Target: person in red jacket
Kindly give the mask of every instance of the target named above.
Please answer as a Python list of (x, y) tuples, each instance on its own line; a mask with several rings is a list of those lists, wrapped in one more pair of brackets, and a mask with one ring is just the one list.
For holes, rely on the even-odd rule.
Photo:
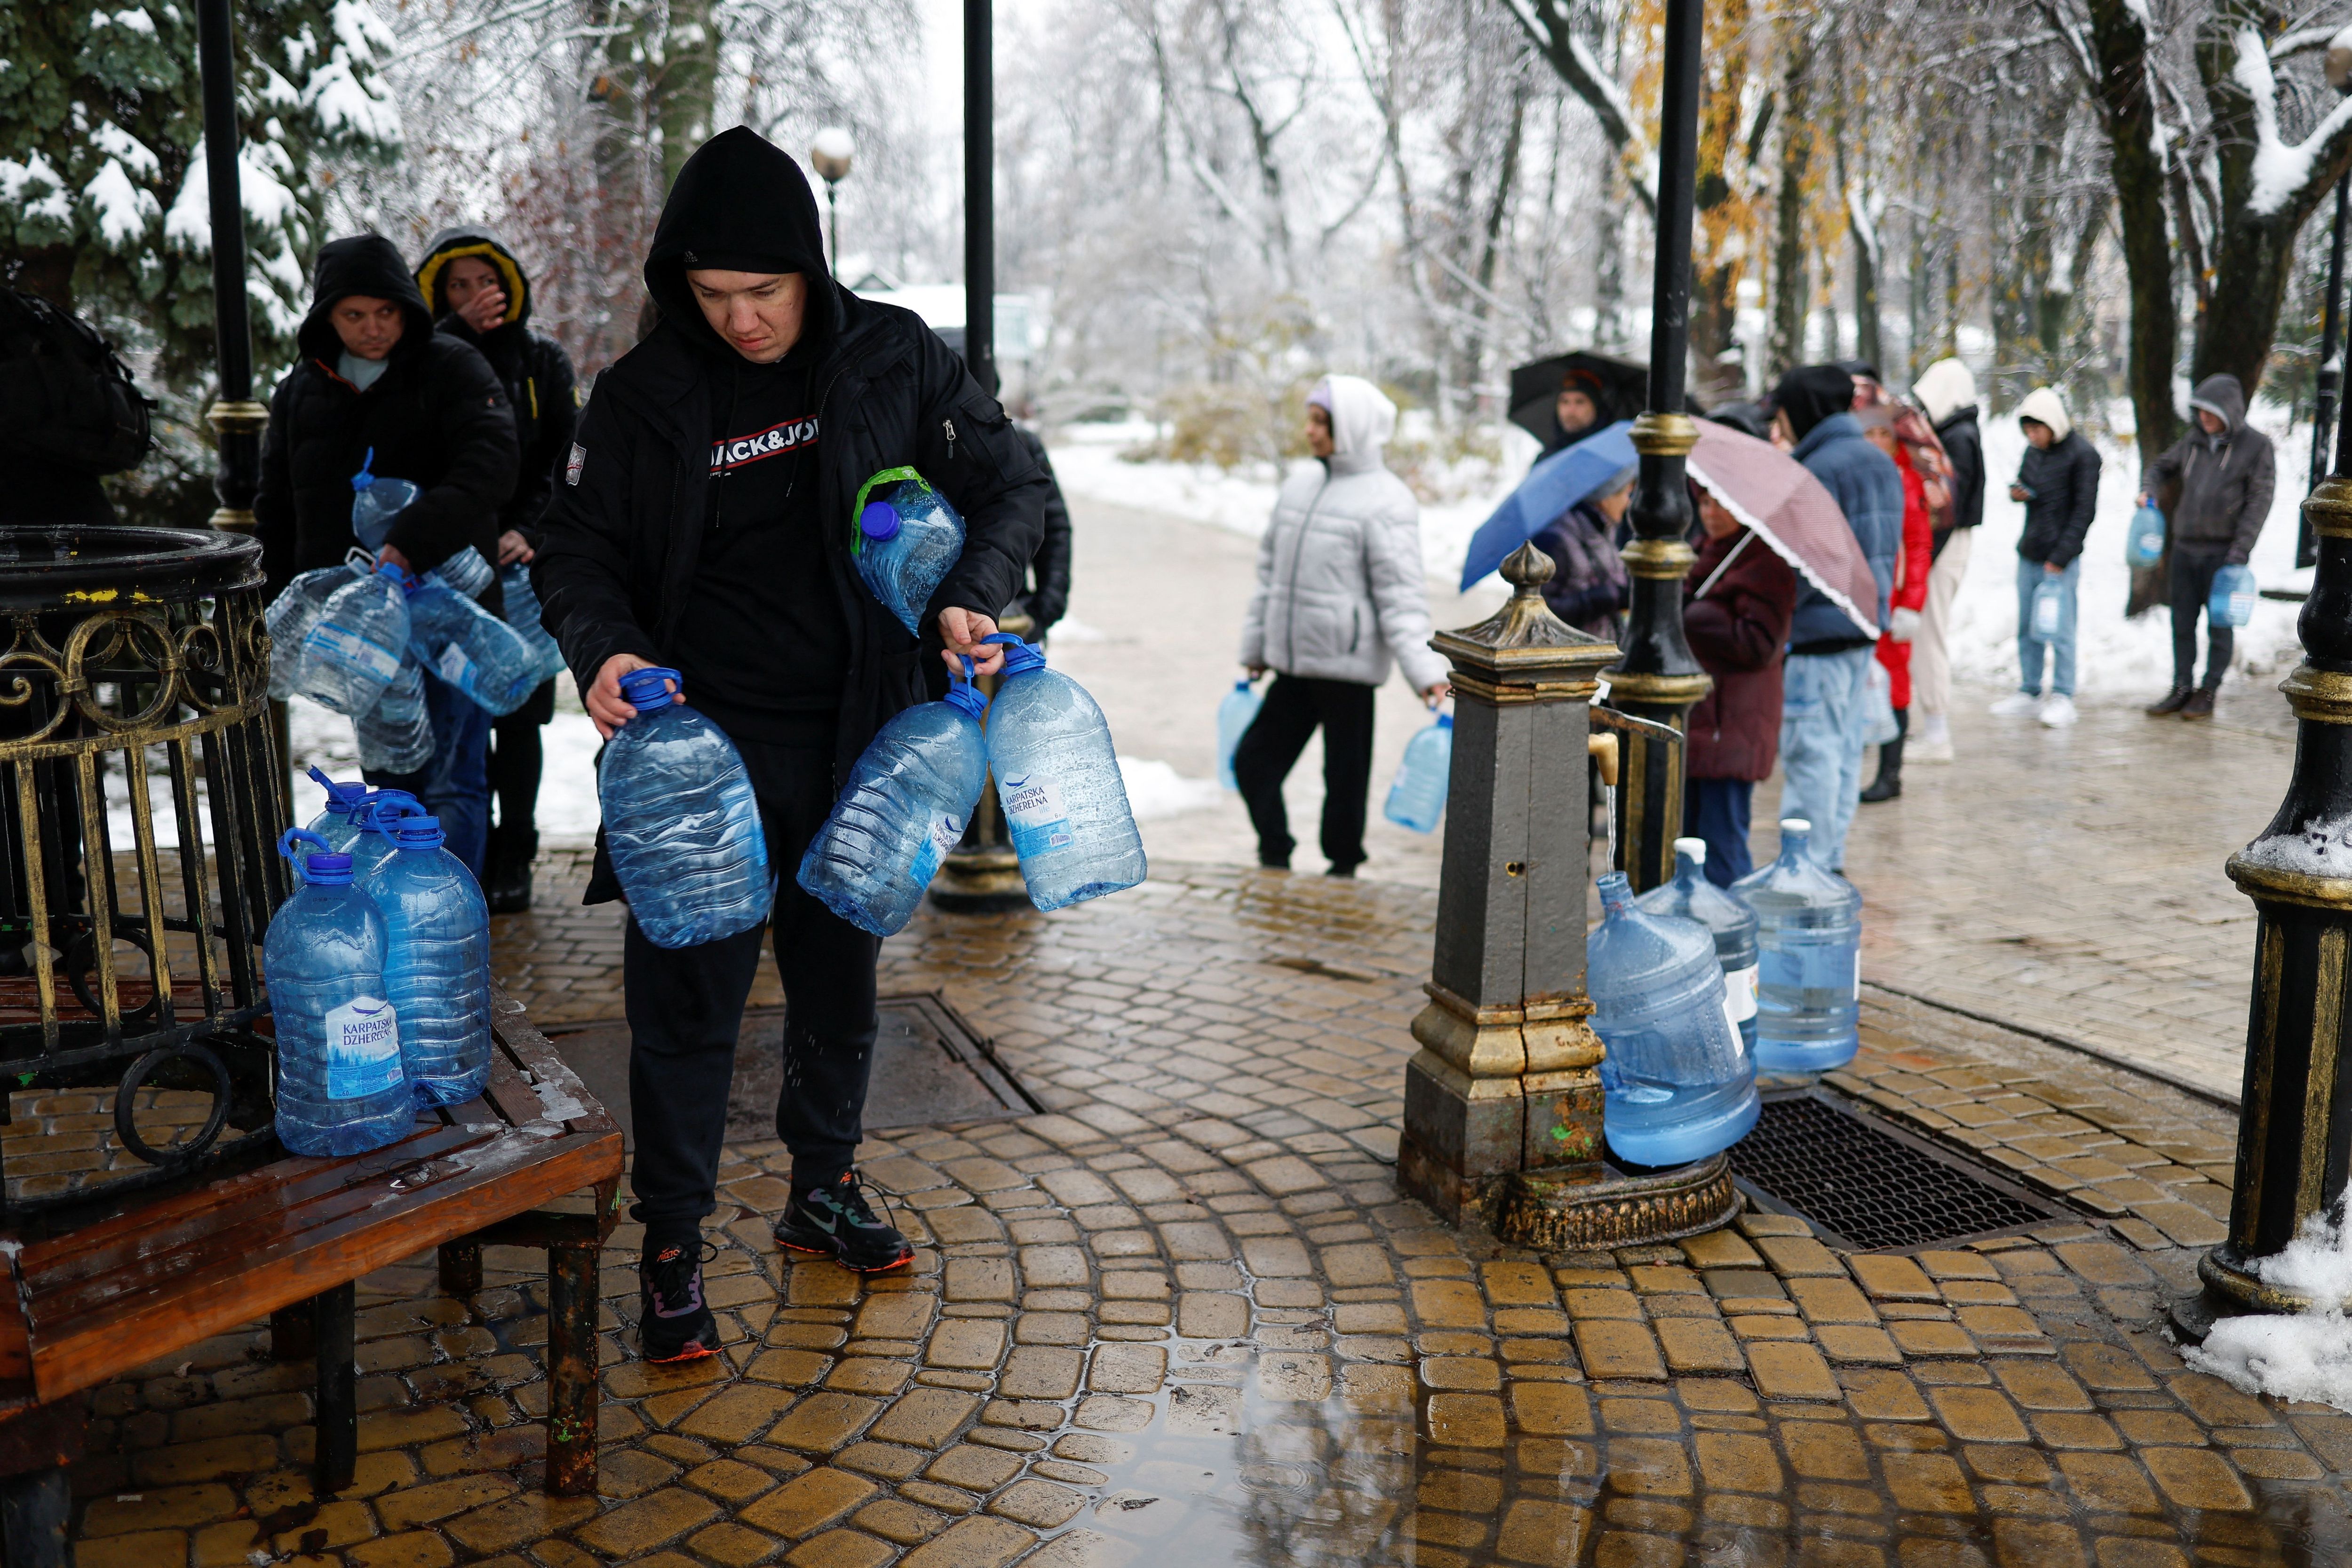
[(1926, 601), (1933, 552), (1931, 500), (1927, 481), (1914, 462), (1909, 447), (1897, 437), (1895, 408), (1880, 404), (1858, 413), (1865, 437), (1895, 462), (1905, 491), (1902, 540), (1888, 621), (1875, 649), (1878, 663), (1886, 670), (1898, 735), (1880, 747), (1877, 778), (1859, 793), (1861, 801), (1874, 803), (1898, 799), (1901, 791), (1901, 765), (1911, 697), (1911, 644)]
[(1692, 486), (1704, 536), (1685, 584), (1685, 631), (1689, 646), (1714, 685), (1688, 715), (1684, 834), (1706, 841), (1706, 876), (1724, 887), (1754, 869), (1748, 844), (1753, 785), (1769, 775), (1777, 760), (1782, 706), (1782, 661), (1798, 596), (1798, 580), (1790, 566), (1709, 493)]

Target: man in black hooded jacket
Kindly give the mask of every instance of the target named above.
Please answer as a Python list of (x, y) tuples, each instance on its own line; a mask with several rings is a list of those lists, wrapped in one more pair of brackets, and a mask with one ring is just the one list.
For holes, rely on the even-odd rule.
[[(607, 735), (632, 717), (616, 687), (621, 674), (657, 664), (680, 671), (682, 694), (734, 739), (757, 793), (778, 888), (771, 924), (788, 1005), (777, 1130), (793, 1155), (792, 1196), (774, 1229), (780, 1244), (867, 1272), (903, 1266), (912, 1249), (866, 1206), (853, 1166), (876, 1031), (876, 938), (842, 921), (798, 887), (793, 873), (855, 761), (887, 717), (924, 698), (924, 652), (971, 655), (983, 672), (1001, 664), (992, 616), (1015, 597), (1038, 539), (1046, 485), (999, 406), (912, 313), (860, 300), (827, 276), (816, 204), (795, 162), (740, 126), (706, 142), (680, 168), (643, 270), (661, 323), (597, 381), (545, 524), (533, 581), (592, 716)], [(718, 1330), (701, 1292), (699, 1222), (712, 1211), (740, 1018), (760, 957), (761, 930), (687, 949), (658, 949), (631, 920), (624, 947), (637, 1218), (645, 1225), (639, 1351), (652, 1361), (714, 1354)], [(860, 583), (848, 553), (855, 498), (867, 477), (912, 465), (952, 501), (967, 523), (963, 552), (927, 607), (921, 644)], [(600, 853), (589, 901), (619, 895), (607, 860)]]

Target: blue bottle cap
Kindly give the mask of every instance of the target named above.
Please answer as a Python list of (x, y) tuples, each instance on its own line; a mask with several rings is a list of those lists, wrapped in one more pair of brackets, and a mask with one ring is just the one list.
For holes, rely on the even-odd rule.
[(866, 538), (879, 541), (890, 539), (900, 530), (901, 521), (896, 509), (885, 502), (876, 501), (865, 507), (859, 517), (859, 529)]
[(438, 847), (445, 842), (446, 836), (437, 817), (429, 815), (399, 818), (390, 825), (389, 835), (398, 848), (405, 850), (422, 850)]
[(648, 667), (630, 672), (619, 678), (620, 695), (641, 714), (654, 712), (674, 705), (676, 698), (665, 683), (677, 682), (682, 685), (682, 678), (677, 670), (665, 667)]
[(1007, 677), (1047, 666), (1043, 651), (1010, 633), (999, 632), (983, 639), (987, 643), (1005, 645), (1003, 670), (1003, 676)]
[(304, 860), (304, 880), (314, 885), (334, 886), (350, 884), (354, 879), (352, 855), (341, 852), (312, 852)]
[(1454, 719), (1453, 715), (1449, 713), (1441, 713), (1436, 719), (1437, 727), (1447, 729), (1453, 728)]

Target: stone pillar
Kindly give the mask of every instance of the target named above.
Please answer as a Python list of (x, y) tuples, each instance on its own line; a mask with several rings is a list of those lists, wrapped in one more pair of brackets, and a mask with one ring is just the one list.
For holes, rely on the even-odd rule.
[(1490, 1223), (1504, 1179), (1527, 1169), (1601, 1172), (1601, 1043), (1591, 1029), (1584, 985), (1590, 814), (1587, 794), (1588, 705), (1616, 647), (1559, 622), (1539, 597), (1553, 563), (1531, 545), (1520, 547), (1500, 568), (1515, 594), (1496, 615), (1473, 628), (1438, 633), (1432, 644), (1452, 663), (1456, 711), (1430, 1001), (1412, 1024), (1421, 1049), (1408, 1064), (1399, 1183), (1452, 1223)]

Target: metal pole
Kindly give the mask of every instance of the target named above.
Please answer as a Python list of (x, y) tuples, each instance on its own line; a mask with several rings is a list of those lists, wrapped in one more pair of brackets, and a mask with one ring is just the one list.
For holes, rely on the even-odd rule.
[(994, 259), (992, 189), (992, 0), (965, 0), (966, 304), (966, 362), (976, 382), (992, 396), (998, 388), (993, 327)]
[[(2323, 318), (2323, 332), (2316, 383), (2314, 433), (2307, 490), (2315, 490), (2328, 474), (2331, 437), (2342, 382), (2340, 360), (2341, 336), (2340, 301), (2345, 251), (2347, 199), (2352, 199), (2352, 172), (2347, 172), (2337, 184)], [(2317, 561), (2317, 538), (2308, 514), (2299, 518), (2296, 566), (2313, 567)]]
[[(1633, 584), (1621, 661), (1607, 672), (1610, 707), (1682, 730), (1690, 709), (1713, 685), (1688, 648), (1683, 627), (1681, 581), (1696, 556), (1686, 540), (1694, 515), (1685, 486), (1685, 457), (1696, 442), (1696, 425), (1683, 411), (1685, 402), (1702, 23), (1702, 0), (1668, 0), (1665, 15), (1648, 408), (1635, 422), (1632, 439), (1640, 457), (1640, 474), (1630, 514), (1634, 536), (1623, 550)], [(1640, 805), (1637, 821), (1631, 808), (1619, 844), (1619, 862), (1638, 891), (1665, 881), (1674, 870), (1673, 840), (1682, 832), (1684, 748), (1677, 745), (1643, 747), (1643, 776), (1622, 779), (1620, 796)]]
[(838, 254), (838, 242), (837, 181), (827, 180), (829, 231), (830, 269), (837, 278), (839, 273)]
[(216, 529), (250, 529), (256, 525), (251, 508), (259, 480), (259, 439), (268, 417), (267, 407), (252, 399), (252, 366), (239, 172), (231, 0), (197, 0), (202, 99), (210, 220), (219, 390), (206, 417), (216, 432), (218, 457), (215, 491), (221, 504), (209, 520)]

